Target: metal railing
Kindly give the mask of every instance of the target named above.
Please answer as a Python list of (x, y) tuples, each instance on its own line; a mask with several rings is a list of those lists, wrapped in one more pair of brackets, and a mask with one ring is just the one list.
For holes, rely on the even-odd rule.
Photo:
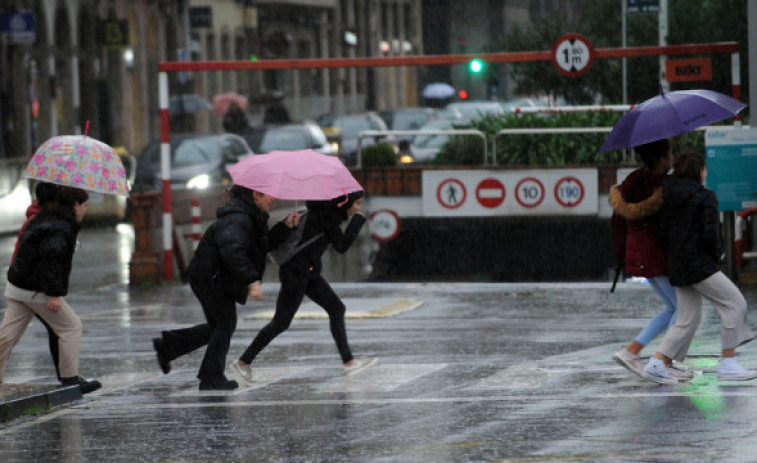
[(481, 131), (473, 129), (458, 129), (454, 130), (406, 130), (370, 131), (363, 131), (359, 132), (357, 141), (356, 168), (362, 168), (362, 152), (361, 139), (369, 137), (380, 137), (390, 135), (417, 135), (421, 134), (426, 135), (472, 135), (479, 136), (483, 142), (483, 165), (487, 165), (487, 144), (486, 135)]

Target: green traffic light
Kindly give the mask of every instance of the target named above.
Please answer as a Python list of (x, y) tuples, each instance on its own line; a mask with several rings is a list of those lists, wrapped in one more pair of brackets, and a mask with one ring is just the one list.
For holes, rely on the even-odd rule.
[(483, 70), (484, 66), (484, 64), (482, 60), (478, 59), (475, 59), (470, 61), (469, 66), (470, 71), (474, 73), (479, 73)]

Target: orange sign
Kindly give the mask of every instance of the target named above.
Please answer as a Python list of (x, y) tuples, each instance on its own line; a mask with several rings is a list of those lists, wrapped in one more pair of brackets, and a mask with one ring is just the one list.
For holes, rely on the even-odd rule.
[(690, 59), (670, 59), (666, 61), (666, 74), (668, 82), (685, 81), (689, 81), (712, 80), (712, 67), (710, 58), (694, 58)]

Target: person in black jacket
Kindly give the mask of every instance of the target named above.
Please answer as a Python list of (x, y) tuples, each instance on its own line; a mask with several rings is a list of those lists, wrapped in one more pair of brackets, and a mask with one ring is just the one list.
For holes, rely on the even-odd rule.
[(654, 355), (643, 370), (642, 376), (653, 381), (664, 384), (676, 384), (677, 380), (669, 374), (664, 365), (673, 359), (683, 363), (702, 316), (702, 297), (709, 299), (721, 317), (721, 342), (722, 354), (717, 371), (720, 380), (749, 380), (757, 377), (757, 371), (744, 369), (735, 359), (735, 348), (752, 340), (754, 336), (747, 323), (747, 303), (740, 291), (720, 270), (721, 247), (718, 236), (718, 210), (716, 197), (713, 192), (703, 186), (706, 176), (705, 157), (698, 153), (682, 153), (677, 156), (674, 163), (674, 174), (665, 179), (663, 186), (663, 206), (659, 229), (660, 237), (668, 249), (668, 273), (671, 284), (675, 286), (678, 309), (677, 321), (667, 332)]
[(9, 354), (22, 336), (33, 316), (37, 315), (53, 330), (58, 339), (58, 372), (62, 385), (78, 385), (84, 394), (101, 388), (101, 383), (96, 380), (86, 379), (79, 377), (79, 358), (82, 330), (81, 320), (63, 298), (67, 293), (73, 255), (76, 248), (80, 223), (87, 211), (88, 192), (77, 188), (58, 186), (54, 202), (47, 204), (26, 226), (19, 238), (18, 251), (8, 271), (8, 282), (5, 293), (8, 303), (0, 333), (0, 383)]
[(292, 214), (271, 229), (269, 246), (268, 213), (274, 198), (269, 195), (234, 184), (230, 191), (230, 201), (217, 210), (217, 220), (206, 230), (188, 267), (189, 284), (201, 304), (207, 322), (192, 327), (162, 332), (162, 336), (153, 339), (153, 345), (161, 368), (164, 373), (170, 373), (170, 361), (204, 346), (208, 346), (197, 376), (200, 380), (199, 390), (229, 390), (238, 387), (237, 382), (227, 379), (224, 374), (226, 357), (237, 321), (236, 302), (244, 304), (247, 299), (263, 300), (262, 281), (266, 260), (266, 253), (283, 242), (297, 223), (298, 214)]
[[(274, 338), (288, 329), (305, 295), (325, 310), (329, 317), (330, 329), (345, 368), (346, 374), (354, 374), (375, 363), (376, 358), (353, 358), (347, 339), (345, 323), (345, 306), (321, 274), (322, 268), (321, 256), (330, 244), (340, 253), (346, 252), (356, 239), (360, 230), (366, 221), (365, 215), (361, 210), (364, 194), (363, 190), (331, 201), (307, 201), (307, 217), (302, 234), (301, 242), (305, 243), (313, 238), (319, 237), (279, 267), (279, 276), (281, 285), (273, 318), (267, 325), (262, 328), (240, 358), (230, 364), (229, 368), (237, 379), (247, 386), (253, 385), (253, 377), (250, 365), (254, 359)], [(350, 217), (352, 217), (344, 232), (339, 225)]]

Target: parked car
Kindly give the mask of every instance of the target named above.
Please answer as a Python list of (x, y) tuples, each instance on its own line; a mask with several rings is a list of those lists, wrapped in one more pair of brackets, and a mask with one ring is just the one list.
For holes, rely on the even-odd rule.
[[(379, 113), (380, 117), (383, 119), (390, 130), (416, 130), (430, 121), (436, 118), (436, 112), (433, 108), (423, 107), (407, 107), (390, 110), (386, 110)], [(413, 135), (397, 135), (396, 137), (400, 145), (404, 142), (408, 142), (412, 139)]]
[[(441, 134), (418, 134), (413, 137), (408, 147), (408, 151), (401, 158), (404, 163), (424, 163), (432, 161), (440, 151), (442, 147), (449, 139), (451, 135)], [(441, 119), (430, 121), (418, 130), (428, 131), (451, 130), (470, 124), (468, 120), (460, 120)]]
[[(206, 188), (211, 185), (227, 183), (231, 180), (227, 168), (253, 153), (247, 142), (239, 135), (228, 133), (214, 135), (184, 134), (171, 136), (171, 188)], [(161, 190), (161, 155), (160, 142), (153, 142), (144, 149), (137, 160), (137, 170), (134, 191)]]
[(456, 110), (460, 112), (465, 119), (474, 120), (486, 115), (501, 116), (506, 114), (505, 111), (500, 103), (495, 101), (484, 101), (479, 100), (475, 101), (460, 101), (449, 103), (446, 107), (451, 110)]
[(274, 150), (284, 150), (288, 151), (310, 149), (326, 155), (337, 155), (337, 150), (328, 140), (322, 128), (314, 122), (309, 121), (297, 124), (271, 125), (256, 128), (248, 133), (242, 134), (255, 153), (264, 154)]
[[(357, 145), (359, 133), (363, 131), (373, 130), (378, 131), (387, 131), (388, 128), (386, 124), (377, 113), (370, 111), (369, 112), (352, 114), (338, 115), (326, 115), (322, 116), (318, 119), (318, 123), (324, 130), (329, 129), (338, 129), (341, 134), (341, 151), (346, 166), (354, 166), (357, 162)], [(386, 143), (392, 145), (396, 153), (398, 150), (398, 143), (396, 137), (390, 135), (385, 136), (378, 136), (371, 139), (363, 138), (361, 141), (361, 148), (371, 144)]]

